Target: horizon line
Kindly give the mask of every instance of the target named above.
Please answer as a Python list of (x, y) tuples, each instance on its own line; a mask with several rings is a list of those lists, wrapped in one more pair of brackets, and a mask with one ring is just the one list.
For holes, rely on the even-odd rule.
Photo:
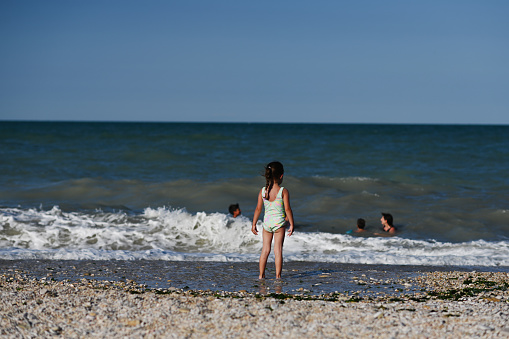
[(154, 121), (132, 120), (53, 120), (31, 119), (0, 119), (0, 122), (11, 122), (56, 123), (126, 123), (165, 124), (244, 124), (270, 124), (293, 125), (362, 125), (402, 125), (445, 126), (509, 126), (509, 123), (444, 123), (404, 122), (398, 123), (400, 122), (263, 122), (253, 122), (211, 121)]

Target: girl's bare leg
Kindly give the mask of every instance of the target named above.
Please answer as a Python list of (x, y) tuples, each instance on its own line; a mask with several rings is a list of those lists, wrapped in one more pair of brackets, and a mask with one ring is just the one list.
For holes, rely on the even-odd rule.
[(262, 236), (263, 240), (263, 244), (262, 251), (260, 256), (259, 265), (260, 274), (259, 275), (259, 279), (261, 279), (265, 278), (265, 270), (269, 254), (270, 254), (273, 235), (273, 233), (269, 232), (267, 232), (264, 228), (263, 230)]
[(283, 245), (285, 237), (285, 227), (280, 227), (274, 234), (274, 252), (275, 256), (276, 274), (276, 279), (280, 279), (281, 277), (282, 268), (283, 264)]

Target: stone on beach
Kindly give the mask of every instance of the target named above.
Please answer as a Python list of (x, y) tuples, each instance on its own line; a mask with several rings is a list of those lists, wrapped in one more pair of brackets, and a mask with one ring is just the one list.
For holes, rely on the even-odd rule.
[(274, 336), (286, 338), (323, 337), (339, 337), (354, 338), (363, 337), (394, 338), (477, 337), (501, 338), (509, 336), (509, 278), (506, 273), (480, 272), (429, 272), (400, 283), (420, 286), (424, 291), (408, 295), (353, 298), (348, 295), (337, 294), (317, 295), (256, 294), (244, 292), (198, 291), (176, 289), (149, 289), (132, 281), (123, 282), (80, 279), (74, 282), (31, 278), (14, 271), (1, 274), (0, 280), (0, 337), (48, 337), (59, 335), (69, 338), (90, 337), (249, 337), (259, 338)]

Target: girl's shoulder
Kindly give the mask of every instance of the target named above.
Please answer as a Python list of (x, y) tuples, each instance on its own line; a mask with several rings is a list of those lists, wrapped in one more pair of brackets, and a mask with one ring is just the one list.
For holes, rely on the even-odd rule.
[(281, 187), (281, 195), (285, 195), (289, 194), (288, 188), (287, 190), (285, 187)]

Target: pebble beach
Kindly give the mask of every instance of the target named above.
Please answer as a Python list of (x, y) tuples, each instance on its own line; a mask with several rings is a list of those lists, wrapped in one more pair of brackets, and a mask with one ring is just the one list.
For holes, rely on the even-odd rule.
[[(507, 272), (451, 271), (444, 269), (400, 276), (389, 274), (380, 279), (371, 277), (369, 269), (349, 278), (352, 286), (358, 286), (360, 290), (338, 291), (320, 294), (302, 290), (291, 293), (279, 293), (273, 290), (262, 291), (195, 289), (173, 287), (155, 288), (130, 279), (118, 280), (95, 279), (90, 276), (59, 279), (49, 276), (36, 276), (25, 269), (5, 266), (5, 261), (1, 269), (0, 286), (0, 336), (7, 338), (40, 338), (59, 336), (66, 338), (98, 338), (115, 337), (144, 338), (199, 338), (203, 337), (238, 338), (262, 338), (275, 336), (285, 338), (357, 338), (362, 337), (385, 338), (509, 338), (509, 276)], [(367, 287), (375, 287), (381, 284), (399, 287), (383, 293), (364, 293)]]

